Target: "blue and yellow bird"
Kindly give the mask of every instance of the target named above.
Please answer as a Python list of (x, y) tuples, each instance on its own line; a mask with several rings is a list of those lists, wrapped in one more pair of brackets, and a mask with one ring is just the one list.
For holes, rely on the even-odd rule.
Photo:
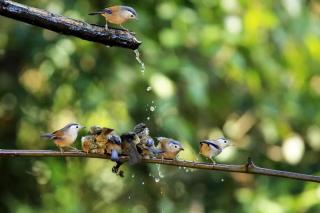
[(108, 22), (114, 24), (120, 25), (121, 28), (127, 31), (129, 31), (127, 29), (122, 26), (122, 24), (123, 24), (130, 20), (136, 20), (137, 18), (137, 12), (131, 7), (127, 6), (117, 5), (118, 6), (113, 6), (106, 8), (101, 11), (100, 11), (89, 13), (89, 15), (101, 15), (106, 19), (106, 23), (105, 27), (107, 31), (108, 29)]
[(159, 155), (161, 158), (170, 159), (176, 160), (179, 153), (184, 150), (183, 146), (182, 145), (179, 141), (169, 138), (163, 137), (158, 137), (156, 138), (159, 142), (158, 145), (158, 149), (162, 151), (161, 152)]
[(215, 162), (213, 158), (220, 154), (225, 148), (231, 145), (230, 141), (224, 138), (219, 138), (215, 140), (205, 140), (200, 142), (199, 153), (200, 154), (208, 158), (215, 164)]

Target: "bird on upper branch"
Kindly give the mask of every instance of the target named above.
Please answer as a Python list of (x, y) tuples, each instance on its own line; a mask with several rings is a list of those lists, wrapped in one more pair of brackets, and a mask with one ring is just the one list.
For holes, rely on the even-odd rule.
[(104, 9), (100, 11), (89, 13), (89, 15), (102, 15), (106, 20), (106, 22), (105, 29), (108, 30), (108, 22), (114, 24), (120, 25), (121, 28), (127, 31), (129, 31), (127, 29), (122, 26), (122, 24), (123, 24), (130, 20), (136, 20), (137, 18), (137, 13), (132, 7), (126, 6), (116, 5), (118, 6), (112, 6)]

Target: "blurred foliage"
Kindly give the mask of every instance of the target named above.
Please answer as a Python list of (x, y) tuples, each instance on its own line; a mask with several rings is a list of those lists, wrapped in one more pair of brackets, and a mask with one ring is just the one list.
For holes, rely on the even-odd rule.
[[(94, 23), (104, 24), (102, 17), (90, 17), (88, 13), (102, 8), (109, 4), (127, 4), (137, 9), (140, 20), (126, 24), (143, 42), (140, 50), (146, 69), (144, 76), (132, 50), (109, 47), (61, 35), (1, 17), (0, 40), (0, 148), (17, 149), (57, 149), (52, 143), (39, 139), (39, 133), (54, 130), (73, 120), (88, 126), (95, 124), (114, 128), (120, 133), (130, 130), (137, 122), (145, 122), (149, 125), (153, 136), (168, 136), (181, 140), (187, 149), (180, 157), (189, 160), (206, 160), (198, 157), (198, 140), (224, 135), (232, 140), (236, 146), (228, 149), (218, 158), (217, 162), (240, 164), (245, 162), (248, 156), (252, 156), (256, 164), (266, 167), (319, 175), (320, 149), (320, 16), (320, 1), (287, 0), (275, 1), (241, 0), (137, 1), (112, 2), (75, 0), (24, 0), (23, 3)], [(320, 212), (320, 185), (278, 178), (231, 173), (189, 170), (180, 168), (151, 165), (124, 166), (126, 177), (120, 178), (111, 173), (112, 163), (106, 160), (90, 159), (13, 158), (0, 160), (0, 212), (216, 212)]]

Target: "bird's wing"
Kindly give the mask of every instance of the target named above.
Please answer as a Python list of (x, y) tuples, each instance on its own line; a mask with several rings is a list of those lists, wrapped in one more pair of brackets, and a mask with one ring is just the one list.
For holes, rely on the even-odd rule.
[(205, 141), (201, 141), (200, 144), (206, 144), (211, 146), (218, 150), (221, 150), (222, 151), (220, 147), (216, 144), (214, 142), (207, 140), (203, 140)]
[(65, 135), (63, 131), (62, 130), (58, 130), (52, 133), (53, 136), (52, 139), (63, 139)]

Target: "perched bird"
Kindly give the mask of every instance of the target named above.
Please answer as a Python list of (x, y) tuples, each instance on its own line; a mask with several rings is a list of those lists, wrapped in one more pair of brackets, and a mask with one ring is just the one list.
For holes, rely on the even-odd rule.
[(200, 154), (212, 160), (213, 164), (214, 163), (216, 162), (212, 159), (215, 157), (220, 154), (223, 150), (225, 148), (231, 145), (230, 141), (224, 138), (219, 138), (215, 140), (205, 140), (200, 142)]
[(120, 27), (127, 31), (129, 31), (121, 25), (128, 21), (133, 19), (137, 19), (137, 13), (132, 7), (124, 6), (112, 6), (107, 8), (106, 8), (101, 11), (100, 11), (89, 13), (89, 15), (101, 15), (106, 18), (106, 23), (105, 27), (107, 31), (108, 29), (108, 22), (115, 24), (120, 25)]
[(144, 123), (140, 123), (135, 126), (133, 131), (136, 133), (140, 140), (140, 143), (136, 145), (139, 152), (143, 157), (147, 159), (154, 158), (159, 156), (159, 154), (163, 153), (163, 151), (155, 147), (154, 140), (150, 137), (149, 133), (150, 134), (149, 128)]
[(61, 152), (63, 152), (63, 149), (66, 148), (77, 149), (71, 146), (75, 141), (78, 135), (78, 132), (85, 127), (77, 123), (71, 123), (60, 129), (59, 130), (52, 132), (54, 133), (46, 133), (41, 135), (41, 137), (46, 138), (52, 140), (57, 145)]
[(132, 165), (140, 162), (142, 158), (137, 149), (136, 145), (140, 143), (140, 140), (138, 136), (133, 132), (128, 132), (130, 133), (123, 134), (119, 137), (121, 137), (121, 143), (122, 153), (128, 155), (128, 161), (130, 165)]
[[(81, 139), (82, 149), (84, 152), (88, 154), (89, 153), (97, 153), (104, 154), (99, 152), (100, 150), (98, 149), (98, 145), (95, 140), (95, 137), (92, 135), (86, 135), (88, 136), (83, 136)], [(103, 151), (104, 153), (104, 150)]]
[(113, 161), (118, 162), (119, 160), (119, 156), (122, 152), (121, 142), (121, 138), (117, 135), (113, 133), (112, 133), (108, 135), (108, 141), (106, 145), (106, 152), (108, 155), (109, 153), (111, 157), (109, 158)]
[(176, 159), (180, 151), (185, 150), (180, 142), (170, 138), (162, 137), (158, 137), (157, 140), (159, 141), (158, 148), (163, 152), (160, 154), (161, 158), (172, 159)]

